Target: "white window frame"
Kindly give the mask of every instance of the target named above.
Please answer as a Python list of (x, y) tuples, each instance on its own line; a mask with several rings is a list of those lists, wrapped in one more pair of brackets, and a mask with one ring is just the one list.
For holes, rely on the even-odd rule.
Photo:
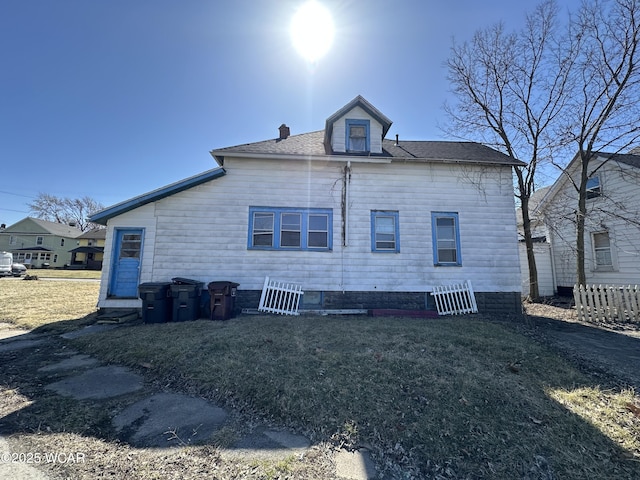
[[(591, 232), (592, 249), (593, 259), (593, 271), (614, 271), (615, 269), (616, 261), (614, 253), (613, 244), (610, 231)], [(608, 241), (608, 246), (602, 247), (596, 247), (596, 236), (605, 234)], [(602, 264), (598, 263), (599, 253), (606, 253), (608, 250), (610, 264)]]

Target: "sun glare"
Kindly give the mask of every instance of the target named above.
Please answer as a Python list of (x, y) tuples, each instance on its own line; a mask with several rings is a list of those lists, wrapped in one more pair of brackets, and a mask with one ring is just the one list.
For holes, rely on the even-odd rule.
[(291, 28), (291, 35), (294, 47), (309, 62), (315, 62), (327, 53), (333, 42), (334, 30), (333, 20), (331, 14), (327, 8), (315, 0), (310, 0), (302, 5), (297, 11), (292, 19)]

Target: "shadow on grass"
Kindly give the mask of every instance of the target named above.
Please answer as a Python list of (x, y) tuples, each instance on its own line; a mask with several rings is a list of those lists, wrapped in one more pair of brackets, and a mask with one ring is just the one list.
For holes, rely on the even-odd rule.
[(93, 312), (85, 316), (74, 319), (58, 321), (45, 324), (32, 330), (32, 334), (43, 334), (52, 335), (61, 334), (76, 330), (93, 324), (97, 321), (98, 312)]
[[(640, 463), (629, 460), (631, 453), (578, 414), (574, 414), (549, 395), (550, 390), (562, 389), (568, 391), (597, 386), (599, 382), (580, 373), (546, 349), (500, 325), (472, 317), (430, 320), (351, 318), (289, 318), (265, 317), (243, 317), (227, 322), (191, 322), (179, 324), (139, 325), (79, 339), (71, 344), (105, 361), (140, 368), (141, 361), (152, 365), (148, 375), (178, 391), (189, 391), (245, 413), (270, 418), (276, 423), (308, 432), (314, 441), (330, 441), (355, 448), (365, 446), (370, 449), (386, 478), (401, 478), (408, 473), (420, 478), (640, 478)], [(0, 433), (71, 432), (109, 441), (117, 438), (110, 417), (130, 399), (115, 399), (99, 402), (75, 402), (58, 396), (42, 388), (59, 377), (39, 371), (65, 345), (53, 338), (45, 346), (0, 354), (0, 371), (3, 384), (24, 396), (26, 404), (0, 419)]]
[(612, 382), (618, 385), (626, 384), (640, 391), (640, 335), (627, 333), (624, 329), (618, 328), (611, 330), (616, 325), (591, 325), (584, 323), (571, 322), (539, 316), (529, 316), (528, 321), (530, 326), (542, 337), (543, 341), (577, 364), (581, 368), (605, 381)]

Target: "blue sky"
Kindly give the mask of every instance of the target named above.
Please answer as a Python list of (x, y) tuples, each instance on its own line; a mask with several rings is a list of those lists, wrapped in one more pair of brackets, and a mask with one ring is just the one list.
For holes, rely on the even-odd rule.
[[(72, 197), (89, 196), (108, 206), (214, 167), (209, 150), (277, 137), (279, 124), (286, 123), (294, 134), (323, 129), (325, 119), (360, 93), (394, 122), (387, 136), (415, 140), (447, 139), (437, 126), (445, 120), (442, 105), (448, 95), (445, 66), (452, 40), (465, 41), (477, 30), (503, 20), (511, 28), (521, 28), (525, 15), (537, 2), (505, 0), (326, 0), (322, 2), (333, 14), (336, 33), (332, 49), (312, 68), (292, 47), (289, 32), (290, 21), (301, 0), (3, 0), (0, 17), (0, 166), (0, 223), (13, 224), (29, 214), (27, 205), (39, 192)], [(559, 0), (560, 8), (575, 10), (578, 0)]]

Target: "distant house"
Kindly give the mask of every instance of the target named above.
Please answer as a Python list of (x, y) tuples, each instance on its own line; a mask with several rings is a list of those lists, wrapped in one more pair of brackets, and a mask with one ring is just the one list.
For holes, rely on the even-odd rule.
[(69, 265), (71, 258), (70, 247), (76, 246), (76, 239), (83, 234), (79, 229), (66, 225), (39, 219), (28, 217), (0, 231), (0, 251), (9, 251), (13, 254), (15, 262), (22, 263), (31, 268), (62, 267)]
[[(632, 285), (640, 283), (640, 189), (640, 155), (596, 152), (589, 164), (589, 170), (594, 172), (587, 183), (587, 212), (585, 222), (585, 271), (587, 284)], [(567, 175), (562, 174), (550, 188), (533, 213), (539, 225), (538, 231), (543, 231), (551, 250), (551, 260), (556, 291), (561, 294), (570, 295), (576, 280), (576, 219), (578, 195), (570, 179), (577, 180), (579, 174), (580, 160), (577, 154), (567, 167)]]
[(77, 237), (77, 247), (69, 251), (71, 255), (70, 268), (79, 268), (95, 270), (100, 270), (102, 267), (106, 234), (106, 229), (92, 229)]
[(292, 136), (287, 125), (280, 125), (278, 138), (211, 151), (216, 164), (213, 169), (110, 207), (93, 215), (90, 221), (108, 226), (99, 303), (100, 309), (141, 307), (136, 288), (140, 282), (166, 281), (178, 276), (203, 281), (226, 280), (239, 283), (237, 307), (257, 307), (265, 276), (302, 285), (304, 292), (302, 308), (342, 309), (349, 308), (392, 308), (431, 309), (433, 287), (471, 280), (481, 312), (521, 312), (521, 286), (511, 168), (522, 163), (478, 143), (385, 139), (392, 122), (360, 95), (326, 119), (324, 130)]
[[(547, 228), (540, 217), (534, 215), (531, 219), (531, 229), (534, 253), (536, 260), (537, 273), (539, 296), (552, 296), (557, 292), (556, 287), (555, 278), (551, 253), (551, 246)], [(530, 288), (529, 269), (524, 234), (521, 208), (518, 208), (516, 214), (518, 229), (518, 233), (520, 260), (522, 279), (522, 292), (523, 296), (529, 295)], [(550, 186), (536, 190), (530, 198), (529, 205), (530, 214), (537, 211), (537, 207), (549, 190)]]

